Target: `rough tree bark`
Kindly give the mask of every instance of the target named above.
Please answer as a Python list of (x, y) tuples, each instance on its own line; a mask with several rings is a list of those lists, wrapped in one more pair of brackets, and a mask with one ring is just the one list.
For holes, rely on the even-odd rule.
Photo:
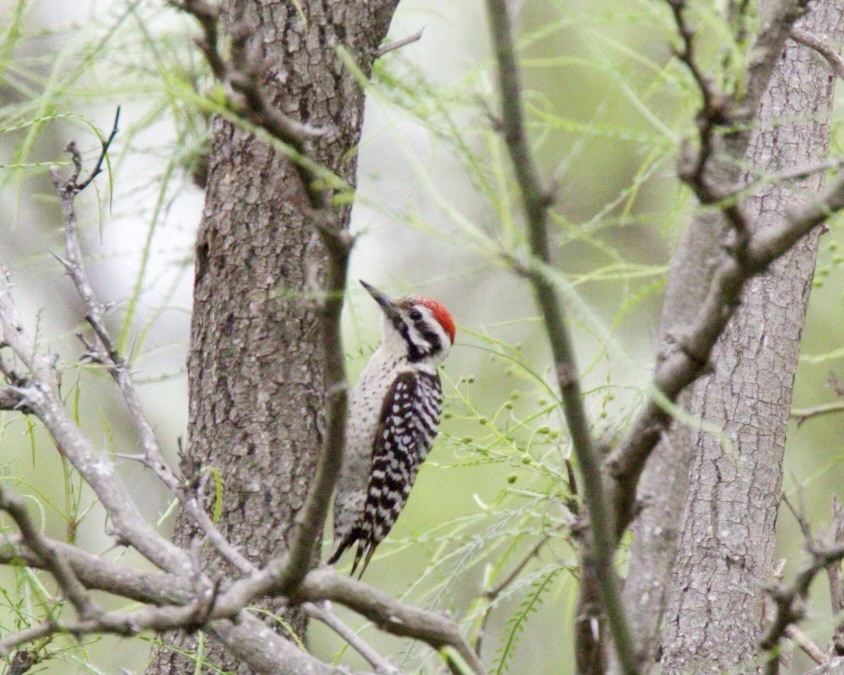
[[(219, 118), (214, 122), (205, 208), (197, 239), (193, 314), (189, 363), (189, 440), (183, 467), (189, 477), (200, 467), (216, 467), (223, 478), (224, 498), (219, 524), (224, 535), (251, 561), (261, 563), (285, 550), (285, 538), (304, 499), (318, 456), (324, 390), (317, 318), (310, 305), (309, 273), (320, 269), (324, 254), (311, 226), (301, 214), (301, 181), (289, 161), (256, 137)], [(245, 31), (259, 61), (264, 59), (264, 82), (282, 112), (291, 118), (331, 132), (313, 141), (313, 159), (354, 185), (358, 144), (363, 120), (364, 92), (334, 50), (344, 46), (365, 74), (369, 74), (378, 47), (387, 32), (397, 1), (307, 0), (295, 4), (229, 0), (223, 4), (223, 26), (230, 32)], [(181, 672), (195, 666), (174, 652), (161, 649), (149, 671), (162, 673)], [(212, 646), (205, 657), (239, 673), (237, 659)], [(189, 518), (179, 517), (176, 528), (176, 540), (183, 545), (195, 534)], [(213, 573), (226, 565), (209, 553), (202, 562)], [(285, 617), (301, 636), (305, 621), (298, 613)], [(190, 648), (190, 636), (167, 636), (182, 648)], [(280, 613), (278, 604), (267, 608)]]
[[(743, 301), (713, 355), (714, 373), (700, 381), (686, 399), (691, 413), (724, 432), (734, 446), (726, 449), (717, 435), (676, 425), (648, 464), (640, 492), (647, 505), (636, 526), (625, 597), (631, 610), (643, 619), (644, 646), (651, 660), (656, 656), (662, 607), (669, 603), (661, 638), (664, 672), (706, 672), (753, 668), (763, 621), (764, 589), (770, 582), (782, 473), (782, 458), (800, 337), (817, 249), (817, 234), (806, 238), (764, 275), (749, 283)], [(767, 174), (825, 160), (828, 148), (828, 116), (835, 80), (827, 64), (815, 53), (790, 41), (764, 96), (745, 160), (750, 174)], [(703, 213), (694, 222), (672, 264), (672, 276), (663, 317), (663, 336), (684, 322), (706, 267), (692, 261), (707, 260), (711, 250), (707, 235), (720, 230), (719, 216)], [(769, 187), (745, 203), (746, 212), (763, 227), (777, 222), (789, 205), (804, 202), (819, 190), (823, 179), (819, 173), (807, 179)], [(807, 31), (840, 40), (844, 26), (841, 0), (812, 3), (812, 12), (799, 24)]]

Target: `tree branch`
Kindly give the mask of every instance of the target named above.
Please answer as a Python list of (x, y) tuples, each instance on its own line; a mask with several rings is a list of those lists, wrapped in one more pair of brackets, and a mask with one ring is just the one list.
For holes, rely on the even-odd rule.
[(0, 509), (5, 510), (13, 519), (19, 528), (23, 543), (35, 553), (55, 579), (65, 597), (71, 602), (80, 618), (96, 620), (103, 612), (90, 597), (61, 553), (49, 543), (29, 516), (23, 499), (12, 494), (0, 483)]
[(364, 641), (350, 628), (339, 619), (331, 610), (330, 603), (326, 602), (318, 604), (308, 602), (303, 604), (302, 608), (309, 617), (317, 619), (332, 629), (363, 657), (374, 668), (377, 675), (400, 675), (400, 671)]
[(833, 563), (837, 563), (844, 559), (844, 544), (822, 549), (813, 549), (812, 542), (808, 542), (811, 558), (797, 574), (790, 587), (779, 586), (771, 590), (771, 595), (776, 607), (775, 616), (760, 642), (760, 647), (769, 652), (765, 671), (770, 675), (774, 675), (779, 671), (777, 648), (779, 642), (788, 626), (801, 620), (805, 613), (805, 604), (810, 586), (816, 575)]
[(89, 343), (80, 335), (92, 360), (105, 366), (120, 390), (144, 452), (144, 462), (178, 499), (180, 504), (203, 531), (220, 555), (243, 573), (254, 571), (254, 566), (230, 545), (216, 527), (193, 493), (187, 487), (184, 481), (175, 475), (162, 454), (154, 431), (147, 417), (135, 388), (129, 363), (120, 353), (105, 324), (105, 316), (108, 306), (99, 301), (88, 276), (80, 241), (74, 202), (75, 196), (85, 189), (99, 172), (107, 152), (118, 131), (119, 107), (112, 132), (103, 146), (97, 162), (89, 177), (81, 183), (78, 182), (82, 166), (81, 154), (74, 141), (69, 142), (65, 150), (70, 153), (74, 169), (64, 180), (58, 167), (51, 167), (51, 176), (60, 199), (64, 230), (66, 259), (59, 259), (70, 277), (86, 308), (86, 320), (93, 330), (96, 340), (94, 344)]
[[(592, 564), (620, 664), (625, 672), (633, 673), (637, 671), (635, 647), (622, 600), (619, 581), (614, 568), (614, 534), (613, 513), (607, 509), (601, 473), (601, 461), (594, 444), (581, 394), (574, 349), (562, 306), (552, 284), (541, 274), (533, 272), (526, 275), (531, 284), (546, 327), (555, 363), (555, 370), (562, 397), (563, 409), (574, 451), (582, 477), (581, 487), (590, 520), (590, 543), (582, 558)], [(552, 264), (548, 238), (548, 209), (552, 203), (551, 196), (543, 188), (529, 148), (522, 119), (520, 82), (506, 0), (486, 0), (497, 66), (502, 112), (502, 131), (513, 166), (525, 213), (531, 253), (544, 267)]]
[(791, 412), (791, 417), (796, 420), (798, 428), (805, 422), (810, 419), (826, 415), (844, 412), (844, 401), (839, 401), (820, 405), (814, 407), (801, 409), (796, 409)]
[(793, 27), (790, 32), (789, 37), (793, 40), (815, 51), (827, 61), (835, 74), (840, 79), (844, 79), (844, 61), (838, 51), (828, 44), (826, 37), (818, 37), (806, 31)]
[[(195, 586), (187, 579), (177, 575), (135, 570), (104, 561), (71, 545), (51, 540), (45, 540), (63, 556), (75, 575), (86, 588), (106, 591), (129, 599), (161, 606), (128, 613), (114, 613), (107, 616), (98, 629), (93, 623), (82, 623), (60, 627), (55, 630), (79, 629), (84, 632), (118, 632), (133, 627), (139, 630), (149, 628), (161, 629), (190, 626), (197, 628), (207, 623), (212, 629), (222, 619), (235, 618), (241, 624), (249, 614), (243, 611), (259, 599), (268, 595), (278, 595), (275, 585), (282, 575), (286, 566), (284, 559), (278, 559), (259, 572), (234, 582), (231, 587), (216, 594), (209, 604), (207, 596), (202, 605), (198, 602)], [(381, 629), (394, 635), (418, 639), (436, 648), (453, 647), (478, 675), (485, 672), (478, 658), (463, 639), (456, 624), (447, 615), (411, 607), (368, 585), (340, 574), (326, 566), (308, 573), (290, 602), (298, 603), (330, 601), (345, 606), (372, 621)], [(44, 568), (45, 562), (20, 539), (10, 538), (0, 545), (0, 564), (25, 563), (33, 567)]]
[(792, 641), (809, 657), (818, 664), (825, 664), (830, 661), (830, 657), (821, 649), (801, 630), (793, 624), (786, 627), (782, 636)]
[(90, 441), (81, 432), (65, 409), (55, 387), (52, 358), (36, 354), (24, 328), (11, 294), (6, 269), (0, 266), (0, 326), (4, 343), (9, 346), (28, 372), (13, 383), (14, 389), (28, 408), (39, 418), (54, 440), (59, 450), (79, 472), (100, 500), (115, 528), (118, 541), (121, 545), (130, 544), (153, 563), (168, 571), (190, 574), (193, 568), (186, 553), (155, 531), (141, 516), (117, 475), (113, 465), (105, 456), (95, 450)]
[(376, 59), (381, 57), (390, 52), (394, 51), (421, 40), (425, 29), (423, 27), (411, 35), (399, 40), (387, 44), (378, 49), (375, 55)]

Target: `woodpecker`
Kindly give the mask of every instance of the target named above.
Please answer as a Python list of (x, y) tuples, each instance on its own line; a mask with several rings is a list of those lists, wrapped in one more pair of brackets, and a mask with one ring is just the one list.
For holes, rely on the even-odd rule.
[(379, 305), (383, 313), (382, 343), (369, 360), (349, 396), (345, 455), (337, 485), (334, 507), (334, 550), (327, 563), (334, 564), (345, 550), (357, 542), (352, 575), (362, 560), (361, 577), (377, 547), (390, 531), (406, 502), (420, 466), (425, 459), (437, 434), (442, 406), (442, 388), (437, 368), (445, 359), (455, 338), (455, 324), (449, 311), (440, 303), (429, 298), (413, 295), (394, 300), (361, 279), (362, 285)]

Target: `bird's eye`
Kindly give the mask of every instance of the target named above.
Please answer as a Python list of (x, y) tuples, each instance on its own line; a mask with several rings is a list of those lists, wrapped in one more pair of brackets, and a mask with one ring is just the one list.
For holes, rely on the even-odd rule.
[(409, 314), (410, 318), (415, 321), (421, 320), (423, 316), (422, 314), (419, 310), (415, 309), (413, 309)]

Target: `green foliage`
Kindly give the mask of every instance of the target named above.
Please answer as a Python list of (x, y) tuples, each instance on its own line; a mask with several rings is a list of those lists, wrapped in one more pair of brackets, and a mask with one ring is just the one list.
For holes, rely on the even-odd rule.
[[(529, 263), (521, 206), (497, 118), (483, 16), (464, 17), (461, 3), (436, 4), (422, 42), (378, 59), (372, 82), (357, 73), (368, 92), (373, 123), (359, 149), (361, 176), (356, 194), (330, 172), (320, 172), (325, 184), (338, 189), (336, 204), (355, 202), (360, 266), (393, 279), (393, 290), (432, 292), (448, 303), (460, 320), (458, 341), (443, 373), (447, 399), (441, 437), (422, 471), (406, 513), (379, 552), (366, 579), (413, 603), (453, 612), (470, 636), (489, 615), (483, 656), (494, 672), (538, 672), (528, 647), (553, 639), (563, 651), (570, 627), (576, 544), (569, 529), (580, 499), (570, 477), (570, 446), (549, 361), (546, 337), (526, 287), (511, 271), (511, 262)], [(0, 79), (7, 94), (0, 108), (0, 184), (6, 237), (37, 239), (13, 261), (2, 255), (25, 278), (58, 280), (61, 267), (45, 252), (62, 250), (47, 168), (68, 165), (60, 145), (73, 136), (91, 160), (118, 104), (124, 107), (124, 122), (98, 197), (80, 212), (90, 261), (123, 278), (101, 280), (116, 305), (110, 317), (120, 348), (163, 407), (183, 407), (184, 354), (188, 338), (180, 292), (192, 267), (191, 235), (174, 244), (172, 234), (191, 229), (172, 213), (206, 171), (211, 119), (215, 114), (255, 131), (235, 113), (190, 40), (196, 26), (160, 3), (126, 0), (97, 5), (68, 24), (41, 25), (39, 14), (55, 1), (17, 0), (0, 19)], [(664, 288), (670, 244), (694, 205), (673, 174), (678, 148), (685, 138), (694, 142), (694, 114), (700, 99), (689, 73), (668, 54), (674, 31), (665, 6), (646, 0), (631, 3), (538, 1), (524, 3), (518, 43), (530, 139), (545, 182), (556, 198), (552, 213), (555, 267), (541, 270), (564, 298), (576, 338), (586, 401), (596, 438), (611, 447), (648, 391), (660, 294)], [(32, 420), (4, 412), (0, 418), (0, 479), (27, 495), (49, 534), (74, 542), (103, 528), (103, 511)], [(87, 330), (76, 315), (60, 324), (47, 319), (66, 308), (47, 291), (31, 299), (49, 313), (39, 323), (38, 348), (66, 355), (62, 395), (81, 427), (134, 479), (130, 459), (138, 450), (101, 367), (80, 360), (74, 333)], [(806, 343), (797, 390), (801, 407), (830, 398), (822, 384), (844, 359), (840, 317), (844, 280), (840, 217), (822, 246)], [(697, 1), (692, 17), (701, 27), (704, 63), (719, 87), (741, 91), (755, 17), (744, 17), (742, 28), (726, 25), (717, 6)], [(48, 577), (20, 565), (5, 571), (0, 584), (0, 631), (26, 628), (65, 610)], [(804, 434), (794, 471), (813, 485), (833, 484), (844, 459), (839, 430)], [(34, 646), (40, 661), (57, 660), (85, 672), (109, 671), (104, 645), (62, 637)], [(352, 371), (359, 369), (377, 341), (369, 309), (351, 292), (346, 346)], [(404, 670), (432, 671), (441, 666), (428, 650), (412, 645), (390, 658)], [(163, 528), (176, 503), (156, 493), (144, 507)], [(221, 517), (227, 477), (208, 467), (214, 484), (213, 519)], [(127, 249), (100, 251), (121, 227), (141, 234)], [(483, 594), (519, 566), (538, 542), (545, 542), (493, 601)], [(452, 41), (441, 37), (457, 24), (468, 47), (446, 64)], [(832, 121), (833, 152), (844, 149), (841, 119)], [(312, 645), (321, 654), (333, 653), (330, 639), (318, 631)], [(198, 671), (219, 672), (200, 652), (190, 655)], [(365, 637), (385, 653), (398, 648), (369, 630)], [(312, 161), (256, 132), (295, 161)], [(170, 440), (184, 431), (171, 421), (162, 431)], [(141, 636), (136, 662), (142, 664), (150, 636)], [(541, 611), (554, 612), (553, 626), (537, 625)], [(346, 50), (337, 47), (346, 68), (358, 69)], [(554, 663), (547, 672), (564, 672), (569, 663)]]
[(509, 618), (496, 653), (496, 661), (493, 667), (496, 675), (501, 675), (509, 671), (509, 661), (513, 658), (520, 635), (525, 631), (527, 621), (530, 615), (536, 612), (542, 601), (543, 595), (547, 595), (554, 577), (559, 573), (561, 569), (552, 569), (534, 581), (529, 588), (516, 612)]

